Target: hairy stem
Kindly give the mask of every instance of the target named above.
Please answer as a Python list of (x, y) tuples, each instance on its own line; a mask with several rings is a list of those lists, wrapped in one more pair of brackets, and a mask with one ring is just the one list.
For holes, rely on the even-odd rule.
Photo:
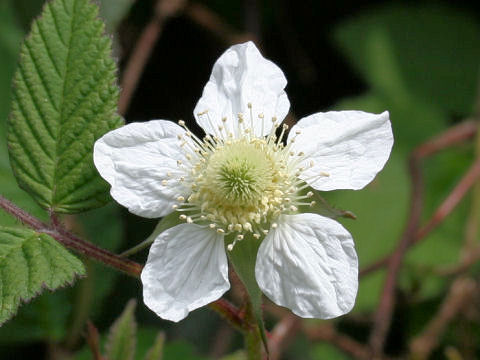
[(104, 249), (98, 247), (93, 244), (79, 238), (62, 227), (55, 221), (51, 224), (46, 224), (0, 195), (0, 207), (5, 211), (20, 221), (27, 226), (39, 232), (49, 235), (68, 248), (80, 253), (90, 258), (98, 261), (134, 277), (139, 277), (142, 270), (142, 265), (132, 261), (120, 257)]
[(253, 306), (251, 304), (249, 300), (246, 309), (246, 320), (245, 324), (247, 327), (244, 333), (245, 344), (245, 348), (247, 355), (248, 360), (262, 360), (262, 340), (259, 327), (256, 320), (253, 310)]
[[(137, 278), (140, 276), (143, 266), (140, 264), (122, 257), (82, 239), (63, 228), (59, 221), (57, 221), (54, 214), (50, 214), (55, 220), (51, 224), (47, 224), (22, 209), (4, 197), (0, 195), (0, 208), (30, 228), (41, 233), (47, 234), (68, 248), (84, 255), (88, 258), (102, 263), (115, 269)], [(218, 313), (237, 329), (240, 330), (244, 328), (244, 318), (241, 311), (224, 299), (220, 299), (210, 304), (210, 308)]]

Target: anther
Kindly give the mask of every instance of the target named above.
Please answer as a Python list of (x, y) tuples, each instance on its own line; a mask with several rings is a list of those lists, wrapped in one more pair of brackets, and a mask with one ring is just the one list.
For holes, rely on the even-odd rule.
[(271, 228), (276, 229), (278, 226), (278, 224), (276, 223), (272, 223), (271, 226)]
[(185, 121), (181, 120), (180, 121), (179, 119), (178, 124), (183, 127), (185, 126)]
[(177, 196), (177, 201), (181, 202), (185, 201), (185, 198), (183, 196), (179, 196), (178, 198)]
[(226, 123), (225, 122), (227, 121), (227, 117), (222, 117), (222, 122)]
[(253, 236), (255, 239), (258, 239), (262, 236), (260, 234), (256, 233), (254, 233)]
[(187, 217), (186, 219), (187, 223), (193, 223), (193, 219), (191, 217)]
[(316, 205), (316, 201), (312, 201), (310, 204), (310, 207), (312, 207)]
[(238, 234), (236, 238), (241, 241), (242, 240), (244, 239), (244, 235), (240, 234)]
[(184, 214), (181, 214), (179, 217), (179, 219), (185, 221), (187, 218), (188, 217)]
[(307, 197), (311, 197), (315, 194), (311, 191), (310, 191), (306, 194)]
[(168, 182), (167, 180), (162, 180), (162, 184), (163, 186), (167, 186)]
[(216, 225), (215, 223), (211, 223), (210, 225), (209, 223), (209, 228), (213, 229), (217, 226)]
[(217, 233), (220, 234), (224, 234), (225, 232), (223, 229), (219, 228), (218, 230), (217, 228)]
[(249, 102), (247, 105), (247, 106), (250, 110), (252, 108), (252, 104)]

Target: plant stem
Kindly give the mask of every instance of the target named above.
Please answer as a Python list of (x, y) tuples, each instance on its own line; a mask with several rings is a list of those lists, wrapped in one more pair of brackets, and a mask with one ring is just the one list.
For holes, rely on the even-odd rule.
[(248, 327), (244, 333), (245, 345), (248, 360), (262, 360), (262, 340), (259, 328), (253, 312), (253, 308), (249, 300), (246, 309), (245, 325)]
[(51, 225), (44, 223), (35, 217), (0, 195), (0, 207), (8, 213), (13, 216), (27, 226), (36, 231), (47, 234), (68, 248), (85, 255), (87, 257), (103, 263), (111, 267), (121, 271), (133, 277), (139, 277), (142, 270), (142, 265), (114, 254), (91, 243), (81, 239), (55, 223)]
[[(143, 266), (140, 264), (122, 257), (82, 239), (63, 228), (61, 223), (56, 220), (48, 225), (19, 207), (4, 197), (0, 195), (0, 208), (30, 228), (38, 232), (46, 234), (52, 237), (66, 247), (84, 255), (88, 258), (102, 263), (133, 277), (137, 278), (140, 276)], [(243, 313), (237, 309), (234, 305), (223, 299), (219, 299), (209, 305), (211, 309), (217, 312), (238, 330), (243, 330), (245, 325)]]

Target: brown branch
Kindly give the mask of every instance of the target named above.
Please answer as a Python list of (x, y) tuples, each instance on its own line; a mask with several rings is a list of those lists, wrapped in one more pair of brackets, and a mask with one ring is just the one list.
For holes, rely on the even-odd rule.
[(365, 360), (371, 360), (372, 358), (371, 353), (368, 347), (356, 341), (345, 335), (341, 334), (334, 328), (332, 324), (326, 324), (326, 325), (314, 327), (303, 327), (304, 332), (310, 340), (321, 341), (327, 342), (335, 346), (343, 352), (352, 356), (356, 359)]
[(423, 205), (423, 179), (421, 169), (421, 163), (422, 159), (448, 147), (471, 138), (476, 132), (476, 122), (468, 120), (450, 129), (415, 149), (409, 160), (409, 172), (411, 176), (412, 188), (408, 222), (403, 234), (394, 252), (386, 259), (382, 259), (368, 269), (380, 268), (378, 264), (388, 265), (387, 273), (378, 308), (374, 318), (374, 324), (369, 343), (375, 356), (381, 356), (385, 340), (391, 323), (391, 319), (395, 303), (394, 293), (398, 274), (404, 257), (409, 247), (421, 240), (445, 219), (458, 204), (480, 175), (480, 162), (476, 162), (435, 212), (426, 225), (419, 229)]
[[(477, 130), (477, 124), (473, 119), (469, 119), (451, 128), (416, 148), (412, 153), (410, 160), (410, 174), (413, 187), (412, 192), (423, 194), (423, 180), (421, 170), (421, 161), (425, 158), (433, 155), (446, 148), (460, 144), (474, 137)], [(445, 213), (445, 209), (453, 210), (452, 205), (456, 206), (461, 199), (457, 196), (462, 193), (465, 185), (460, 183), (465, 179), (462, 179), (452, 193), (458, 191), (452, 199), (450, 196), (442, 203), (427, 224), (431, 222), (429, 231), (440, 224), (448, 213)], [(390, 261), (393, 254), (389, 254), (373, 263), (360, 270), (361, 277), (385, 267)], [(414, 214), (410, 213), (407, 223), (418, 222), (421, 214), (416, 213)], [(415, 243), (422, 239), (428, 233), (427, 228), (422, 228), (421, 233), (415, 235)], [(423, 197), (411, 200), (423, 205)], [(418, 219), (409, 219), (413, 216), (417, 216)], [(460, 189), (456, 188), (460, 185)]]
[(281, 358), (282, 351), (287, 348), (290, 343), (293, 339), (296, 334), (301, 328), (302, 320), (293, 314), (289, 314), (284, 317), (275, 326), (271, 333), (268, 341), (268, 345), (270, 353), (269, 360), (277, 360)]
[[(27, 226), (38, 232), (47, 234), (52, 237), (66, 247), (84, 255), (89, 258), (95, 260), (122, 272), (134, 277), (139, 277), (143, 267), (142, 265), (133, 261), (121, 257), (80, 238), (63, 228), (61, 224), (56, 221), (53, 225), (46, 224), (0, 195), (0, 207), (5, 211)], [(242, 312), (233, 305), (224, 299), (220, 299), (210, 304), (211, 308), (216, 311), (231, 324), (238, 329), (242, 329), (243, 319)]]
[(125, 115), (146, 65), (157, 42), (163, 28), (165, 22), (168, 18), (173, 16), (181, 10), (185, 5), (186, 0), (158, 0), (156, 6), (155, 13), (151, 21), (144, 29), (139, 38), (137, 43), (130, 56), (121, 80), (121, 92), (118, 107), (120, 115)]
[(458, 278), (453, 283), (446, 298), (443, 302), (439, 310), (426, 327), (422, 334), (411, 341), (410, 350), (415, 359), (427, 359), (429, 355), (436, 347), (441, 336), (448, 325), (467, 304), (471, 301), (473, 296), (477, 289), (475, 281), (468, 278)]
[(100, 346), (99, 335), (97, 328), (95, 327), (91, 321), (87, 321), (87, 329), (86, 340), (89, 347), (92, 353), (94, 360), (107, 360), (102, 355), (100, 350)]
[(416, 233), (418, 228), (422, 210), (423, 186), (423, 182), (418, 164), (418, 160), (412, 155), (409, 164), (412, 182), (412, 189), (409, 221), (398, 245), (396, 249), (389, 260), (387, 274), (378, 309), (375, 315), (373, 328), (369, 342), (374, 356), (378, 356), (382, 355), (384, 342), (391, 322), (391, 318), (395, 304), (395, 298), (394, 294), (397, 278), (402, 262), (404, 256)]
[[(471, 167), (447, 197), (440, 205), (423, 227), (419, 229), (408, 246), (413, 246), (423, 239), (445, 219), (450, 214), (480, 177), (480, 160), (477, 160)], [(371, 264), (360, 271), (360, 276), (364, 276), (381, 268), (388, 264), (394, 254), (392, 253)]]
[(478, 180), (480, 177), (480, 159), (478, 159), (471, 167), (453, 190), (437, 209), (426, 225), (421, 228), (415, 236), (414, 243), (419, 241), (435, 228), (448, 216), (464, 197), (466, 194)]
[(213, 302), (209, 306), (210, 308), (218, 313), (226, 320), (235, 328), (240, 331), (245, 331), (244, 316), (244, 312), (240, 310), (235, 306), (225, 299), (223, 298)]
[(234, 29), (219, 16), (207, 7), (199, 3), (191, 2), (185, 9), (185, 13), (192, 21), (205, 28), (227, 44), (234, 44), (250, 40), (256, 40), (254, 35), (246, 33), (242, 34)]
[(123, 272), (135, 277), (139, 277), (142, 269), (142, 265), (127, 259), (122, 258), (104, 249), (98, 247), (93, 244), (79, 238), (73, 234), (62, 228), (56, 223), (52, 225), (48, 225), (42, 222), (38, 219), (24, 210), (20, 208), (2, 196), (0, 196), (0, 207), (8, 213), (29, 227), (36, 231), (49, 235), (68, 248), (85, 255), (90, 258), (96, 260)]

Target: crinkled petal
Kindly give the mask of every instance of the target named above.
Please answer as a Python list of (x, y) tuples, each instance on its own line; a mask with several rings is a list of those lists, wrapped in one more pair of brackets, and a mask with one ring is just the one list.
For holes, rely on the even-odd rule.
[(331, 219), (315, 214), (305, 213), (296, 215), (284, 215), (280, 218), (276, 229), (272, 228), (260, 246), (257, 257), (255, 270), (257, 282), (265, 295), (278, 305), (288, 307), (299, 316), (307, 318), (319, 318), (326, 319), (336, 317), (349, 312), (354, 304), (358, 286), (358, 261), (351, 235), (338, 223)]
[(147, 262), (142, 272), (143, 294), (145, 304), (161, 318), (177, 322), (185, 318), (189, 312), (205, 305), (220, 298), (230, 287), (228, 279), (228, 266), (223, 237), (210, 229), (193, 224), (180, 224), (165, 231), (157, 237), (150, 250)]
[[(317, 113), (302, 119), (290, 130), (289, 141), (299, 130), (300, 132), (292, 145), (292, 149), (297, 152), (302, 152), (306, 154), (306, 159), (304, 165), (307, 169), (299, 176), (315, 189), (325, 191), (337, 189), (360, 189), (370, 183), (378, 172), (382, 169), (388, 158), (393, 144), (393, 136), (388, 111), (381, 114), (374, 114), (358, 111), (334, 111), (323, 113)], [(313, 167), (307, 168), (312, 160)]]
[(179, 145), (180, 141), (176, 136), (185, 134), (185, 130), (172, 122), (164, 120), (154, 120), (143, 123), (132, 123), (107, 133), (94, 144), (94, 162), (101, 176), (112, 186), (111, 195), (117, 202), (126, 207), (133, 213), (140, 216), (152, 218), (165, 216), (172, 211), (172, 205), (176, 204), (178, 196), (186, 195), (187, 190), (178, 179), (186, 174), (185, 166), (178, 166), (177, 160), (183, 161), (184, 165), (188, 163), (185, 159), (185, 151)]
[[(254, 132), (257, 136), (268, 135), (272, 127), (272, 117), (276, 117), (279, 122), (283, 121), (289, 110), (290, 104), (284, 89), (287, 81), (281, 69), (272, 62), (264, 58), (252, 42), (248, 42), (230, 47), (214, 64), (211, 76), (203, 91), (203, 93), (194, 110), (194, 115), (199, 125), (208, 133), (223, 137), (225, 132), (218, 132), (218, 126), (223, 126), (236, 136), (238, 127), (238, 114), (243, 113), (247, 128), (253, 123)], [(221, 122), (223, 117), (228, 118), (226, 123)], [(251, 116), (248, 103), (252, 103)], [(263, 120), (257, 116), (263, 114)]]

